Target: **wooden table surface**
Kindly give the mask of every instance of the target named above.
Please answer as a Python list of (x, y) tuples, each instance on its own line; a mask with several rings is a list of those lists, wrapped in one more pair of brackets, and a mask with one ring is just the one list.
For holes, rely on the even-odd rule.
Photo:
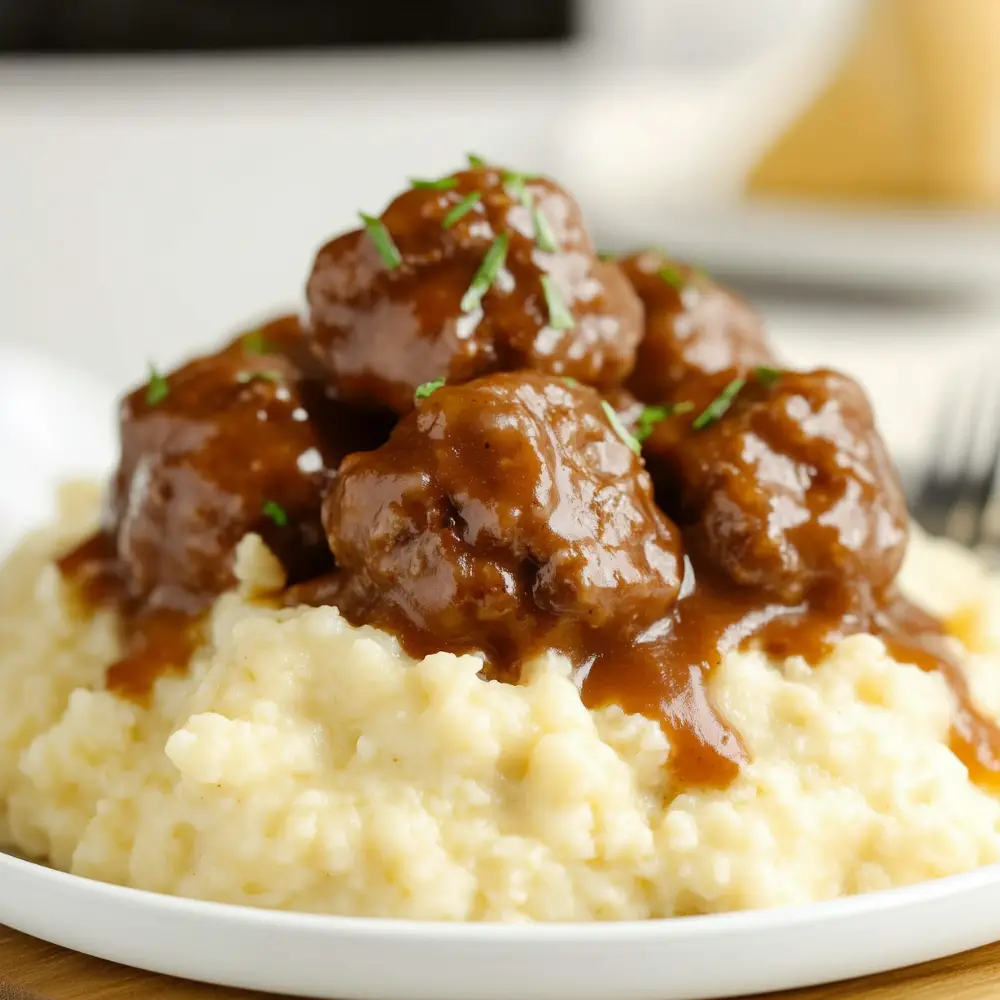
[[(0, 926), (0, 1000), (131, 1000), (135, 998), (162, 998), (166, 1000), (266, 1000), (264, 994), (216, 988), (136, 971), (58, 948)], [(871, 978), (770, 996), (775, 1000), (835, 1000), (840, 997), (855, 1000), (996, 1000), (1000, 995), (1000, 943), (945, 960)]]

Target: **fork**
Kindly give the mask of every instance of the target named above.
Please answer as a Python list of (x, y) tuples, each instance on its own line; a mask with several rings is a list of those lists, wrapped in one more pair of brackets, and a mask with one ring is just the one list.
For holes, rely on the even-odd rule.
[(995, 379), (985, 375), (975, 382), (971, 393), (965, 381), (960, 392), (953, 391), (945, 395), (931, 438), (931, 459), (910, 499), (911, 511), (916, 521), (927, 531), (996, 557), (1000, 554), (1000, 498), (997, 491), (997, 477), (1000, 470), (1000, 390)]

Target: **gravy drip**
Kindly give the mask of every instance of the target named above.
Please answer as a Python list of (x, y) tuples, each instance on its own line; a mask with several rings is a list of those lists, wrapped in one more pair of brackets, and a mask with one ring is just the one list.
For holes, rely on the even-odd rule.
[(157, 678), (167, 673), (184, 671), (202, 636), (203, 612), (165, 607), (145, 607), (140, 603), (129, 600), (120, 563), (117, 558), (113, 537), (108, 533), (99, 531), (57, 560), (57, 569), (72, 586), (87, 609), (110, 608), (120, 615), (124, 655), (109, 666), (105, 677), (107, 689), (138, 703), (146, 702)]
[(394, 634), (408, 653), (418, 658), (443, 649), (456, 654), (485, 652), (484, 678), (509, 681), (516, 678), (517, 664), (550, 648), (563, 652), (575, 666), (574, 678), (589, 708), (613, 705), (658, 721), (671, 741), (670, 769), (678, 787), (726, 787), (750, 758), (739, 733), (718, 711), (708, 690), (712, 674), (726, 653), (755, 647), (776, 658), (800, 655), (812, 666), (819, 664), (840, 640), (859, 633), (880, 637), (893, 659), (942, 675), (954, 697), (951, 747), (979, 785), (1000, 786), (1000, 729), (975, 707), (953, 640), (944, 624), (895, 593), (884, 598), (830, 593), (792, 607), (766, 601), (756, 592), (734, 586), (707, 566), (692, 567), (689, 561), (684, 591), (668, 616), (636, 636), (600, 643), (585, 630), (571, 628), (552, 619), (542, 628), (537, 621), (504, 648), (483, 649), (472, 634), (443, 641), (398, 617), (350, 613), (351, 602), (343, 600), (344, 579), (336, 573), (289, 590), (286, 604), (340, 604), (354, 625), (373, 624)]
[(591, 708), (612, 704), (659, 720), (672, 742), (671, 770), (680, 786), (725, 786), (748, 758), (737, 731), (714, 709), (707, 688), (712, 672), (727, 652), (755, 646), (776, 659), (798, 654), (814, 667), (830, 653), (838, 640), (865, 632), (881, 639), (894, 659), (943, 676), (955, 700), (952, 722), (951, 747), (979, 785), (1000, 786), (1000, 729), (975, 707), (964, 671), (945, 625), (895, 592), (881, 601), (831, 594), (793, 607), (763, 602), (758, 593), (742, 592), (706, 568), (661, 626), (629, 649), (608, 651), (582, 667), (578, 674), (584, 700)]

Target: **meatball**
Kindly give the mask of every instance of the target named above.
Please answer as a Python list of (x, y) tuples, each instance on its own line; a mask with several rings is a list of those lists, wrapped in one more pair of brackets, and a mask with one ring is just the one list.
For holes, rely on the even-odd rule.
[(693, 552), (706, 558), (739, 586), (758, 588), (776, 601), (792, 605), (818, 593), (880, 594), (893, 581), (903, 558), (907, 537), (907, 510), (897, 475), (878, 434), (863, 390), (848, 377), (828, 370), (797, 373), (765, 369), (741, 386), (727, 375), (711, 380), (698, 379), (685, 388), (694, 405), (688, 413), (661, 421), (644, 448), (660, 502), (683, 527)]
[(377, 446), (389, 435), (385, 417), (365, 420), (329, 398), (294, 317), (286, 317), (235, 341), (218, 353), (193, 360), (167, 376), (156, 376), (124, 399), (120, 409), (121, 457), (111, 493), (107, 519), (129, 601), (194, 613), (231, 584), (234, 547), (246, 532), (259, 532), (295, 578), (321, 571), (333, 562), (320, 523), (321, 493), (343, 456), (356, 448)]
[(415, 388), (438, 378), (460, 383), (493, 372), (526, 369), (568, 376), (597, 387), (612, 387), (631, 372), (642, 326), (641, 304), (617, 265), (598, 259), (575, 202), (553, 182), (490, 168), (463, 171), (432, 186), (414, 187), (395, 198), (380, 220), (336, 238), (319, 251), (307, 288), (312, 345), (343, 400), (374, 400), (402, 414), (412, 409)]
[(677, 598), (683, 564), (678, 533), (654, 504), (650, 480), (638, 458), (614, 428), (596, 391), (553, 377), (530, 373), (503, 373), (435, 391), (398, 424), (387, 444), (373, 452), (348, 456), (323, 509), (324, 524), (344, 580), (338, 604), (349, 618), (391, 628), (417, 654), (439, 649), (483, 651), (496, 667), (512, 666), (532, 652), (550, 647), (562, 649), (578, 662), (592, 655), (602, 638), (632, 635), (663, 617)]
[(645, 332), (637, 352), (635, 368), (628, 382), (629, 390), (646, 403), (660, 403), (672, 399), (677, 386), (692, 375), (713, 375), (735, 369), (742, 370), (774, 363), (774, 358), (766, 342), (761, 321), (747, 303), (690, 266), (673, 260), (656, 251), (651, 250), (619, 259), (618, 263), (645, 305)]

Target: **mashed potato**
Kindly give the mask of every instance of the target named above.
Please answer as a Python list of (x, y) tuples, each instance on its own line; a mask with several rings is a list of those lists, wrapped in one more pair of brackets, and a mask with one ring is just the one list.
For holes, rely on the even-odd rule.
[[(645, 918), (812, 901), (929, 879), (1000, 859), (1000, 801), (973, 784), (948, 746), (951, 694), (941, 678), (893, 661), (875, 637), (848, 638), (816, 669), (795, 657), (777, 663), (754, 651), (728, 655), (714, 677), (714, 698), (744, 736), (754, 760), (725, 791), (681, 791), (670, 788), (667, 740), (656, 724), (613, 708), (588, 712), (557, 655), (532, 663), (520, 687), (479, 680), (479, 660), (440, 653), (415, 662), (385, 633), (348, 625), (333, 608), (269, 610), (248, 599), (280, 581), (280, 569), (257, 538), (245, 538), (238, 555), (240, 590), (217, 601), (207, 643), (184, 676), (163, 677), (148, 709), (102, 690), (104, 668), (118, 653), (114, 621), (107, 612), (85, 618), (66, 592), (50, 558), (93, 526), (97, 491), (78, 485), (65, 491), (59, 524), (28, 539), (0, 572), (0, 843), (81, 875), (162, 892), (235, 903), (319, 912), (456, 920), (572, 920)], [(966, 657), (975, 698), (990, 715), (1000, 715), (1000, 645), (995, 638), (996, 586), (966, 554), (917, 538), (902, 578), (913, 597), (938, 614), (962, 613), (979, 649)]]

